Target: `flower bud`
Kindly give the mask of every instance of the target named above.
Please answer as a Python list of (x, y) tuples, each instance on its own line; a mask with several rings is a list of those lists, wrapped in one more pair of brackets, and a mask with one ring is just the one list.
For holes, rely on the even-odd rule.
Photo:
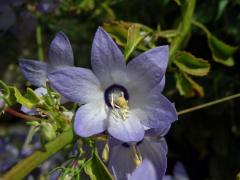
[(48, 141), (50, 141), (56, 138), (56, 133), (52, 125), (53, 124), (51, 124), (47, 122), (42, 122), (41, 125), (41, 133), (43, 140)]
[(109, 158), (109, 147), (108, 143), (105, 143), (102, 153), (102, 158), (103, 162), (106, 162), (104, 163), (108, 162)]

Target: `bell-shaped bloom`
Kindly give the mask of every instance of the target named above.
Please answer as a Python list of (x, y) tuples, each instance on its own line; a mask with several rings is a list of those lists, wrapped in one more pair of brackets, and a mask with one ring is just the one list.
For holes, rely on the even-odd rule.
[(75, 114), (74, 129), (77, 134), (83, 137), (88, 137), (92, 135), (100, 133), (106, 130), (115, 138), (125, 142), (139, 141), (143, 139), (145, 129), (167, 126), (177, 119), (176, 110), (173, 104), (165, 97), (161, 93), (165, 83), (165, 74), (168, 62), (168, 46), (160, 46), (145, 52), (139, 55), (127, 64), (121, 51), (108, 34), (100, 27), (97, 31), (94, 38), (91, 55), (91, 61), (92, 71), (88, 69), (77, 67), (68, 67), (64, 69), (57, 70), (50, 74), (48, 77), (52, 86), (66, 98), (81, 105)]
[(34, 60), (24, 59), (20, 59), (19, 62), (20, 68), (25, 78), (33, 85), (40, 87), (46, 84), (48, 74), (56, 70), (61, 69), (68, 66), (73, 66), (74, 62), (73, 57), (73, 53), (70, 42), (69, 41), (67, 37), (63, 32), (58, 32), (60, 33), (57, 33), (50, 45), (48, 53), (48, 62), (43, 62)]
[[(157, 179), (161, 180), (163, 177), (165, 173), (167, 165), (167, 146), (166, 142), (164, 138), (159, 138), (155, 137), (145, 136), (144, 140), (137, 143), (135, 147), (138, 155), (142, 158), (139, 159), (148, 159), (151, 163), (156, 173)], [(111, 148), (109, 161), (108, 166), (109, 169), (117, 180), (126, 180), (129, 174), (132, 174), (137, 167), (136, 162), (136, 152), (132, 150), (131, 145), (130, 145), (126, 143), (121, 143), (123, 144), (119, 144), (115, 145)]]
[(144, 159), (140, 166), (135, 169), (131, 175), (128, 175), (128, 176), (127, 180), (158, 180), (157, 175), (157, 173), (155, 169), (153, 164), (148, 159)]

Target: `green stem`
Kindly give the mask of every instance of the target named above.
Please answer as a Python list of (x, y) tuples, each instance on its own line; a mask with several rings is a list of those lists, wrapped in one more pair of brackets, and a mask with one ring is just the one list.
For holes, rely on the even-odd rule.
[(210, 35), (211, 34), (209, 30), (202, 24), (194, 20), (192, 20), (192, 24), (199, 28), (205, 33), (207, 34), (205, 35)]
[(5, 174), (0, 179), (9, 180), (20, 180), (27, 176), (30, 172), (46, 160), (64, 147), (72, 142), (74, 136), (73, 133), (72, 129), (69, 129), (69, 130), (60, 135), (59, 136), (59, 137), (45, 145), (44, 149), (35, 151), (34, 153), (25, 159), (21, 161), (16, 165), (9, 171)]
[(184, 8), (182, 11), (182, 18), (183, 18), (180, 24), (179, 23), (178, 31), (178, 35), (176, 36), (175, 37), (171, 43), (170, 54), (170, 59), (169, 64), (172, 60), (172, 58), (176, 51), (180, 49), (184, 42), (187, 36), (191, 29), (191, 27), (192, 17), (194, 12), (196, 1), (197, 0), (187, 0), (183, 6)]
[(38, 59), (41, 61), (45, 60), (44, 59), (44, 54), (42, 44), (42, 31), (41, 26), (37, 26), (36, 31), (36, 39), (38, 51)]
[(240, 97), (240, 93), (226, 97), (216, 100), (203, 104), (196, 106), (183, 110), (182, 110), (177, 113), (178, 115), (182, 115), (188, 113), (201, 109), (211, 106), (213, 106), (213, 105), (227, 101)]

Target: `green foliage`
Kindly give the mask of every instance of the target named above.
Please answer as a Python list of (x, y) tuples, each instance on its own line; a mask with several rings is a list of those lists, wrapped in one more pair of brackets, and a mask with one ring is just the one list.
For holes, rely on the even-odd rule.
[(211, 50), (213, 59), (217, 62), (223, 64), (227, 66), (234, 66), (235, 63), (233, 57), (232, 57), (235, 52), (236, 52), (237, 48), (229, 45), (220, 40), (216, 37), (211, 34), (209, 34), (207, 35), (208, 39), (208, 44)]
[(93, 152), (92, 156), (86, 163), (84, 167), (85, 173), (89, 176), (91, 180), (98, 180), (102, 179), (107, 180), (113, 180), (113, 178), (111, 174), (107, 168), (101, 160), (98, 154), (96, 148)]
[(210, 65), (207, 61), (200, 58), (197, 58), (190, 53), (186, 52), (179, 51), (175, 54), (174, 59), (174, 61), (173, 61), (179, 69), (186, 73), (191, 74), (189, 75), (199, 76), (203, 76), (207, 75), (210, 69)]
[(129, 56), (130, 56), (140, 43), (149, 33), (150, 32), (142, 31), (141, 30), (142, 28), (138, 26), (134, 25), (130, 26), (128, 30), (127, 41), (124, 51), (124, 55), (126, 60), (127, 60)]
[(207, 37), (208, 45), (211, 51), (213, 60), (217, 62), (230, 67), (235, 65), (234, 58), (233, 60), (233, 55), (236, 51), (239, 48), (237, 47), (231, 46), (225, 43), (213, 35), (212, 34), (204, 25), (198, 22), (194, 21), (193, 20), (193, 24), (200, 28), (205, 33)]
[(203, 95), (204, 97), (204, 92), (203, 87), (202, 87), (196, 82), (192, 79), (186, 74), (182, 72), (183, 73), (180, 73), (176, 72), (175, 75), (176, 82), (176, 86), (180, 94), (186, 97), (191, 97), (195, 95), (196, 94), (202, 97)]
[[(109, 23), (104, 23), (104, 29), (112, 36), (118, 45), (125, 47), (124, 48), (124, 53), (126, 60), (136, 49), (141, 50), (146, 50), (153, 46), (152, 41), (153, 41), (152, 37), (153, 36), (149, 34), (153, 32), (153, 30), (152, 29), (146, 26), (139, 23), (135, 23), (119, 21), (113, 21)], [(149, 40), (145, 40), (146, 38), (150, 38), (150, 42)]]
[[(14, 93), (15, 94), (13, 94), (16, 100), (16, 102), (22, 105), (28, 107), (26, 108), (31, 108), (35, 105), (34, 102), (31, 101), (31, 99), (29, 99), (23, 96), (19, 90), (15, 87), (10, 87), (10, 91)], [(35, 102), (35, 99), (34, 100)]]

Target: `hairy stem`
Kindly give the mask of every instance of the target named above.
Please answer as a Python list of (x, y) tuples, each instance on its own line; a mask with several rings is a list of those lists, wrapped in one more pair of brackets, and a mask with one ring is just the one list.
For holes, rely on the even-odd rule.
[(192, 112), (193, 111), (194, 111), (205, 108), (210, 106), (214, 106), (213, 105), (227, 101), (240, 97), (240, 93), (236, 94), (229, 96), (219, 99), (203, 104), (196, 106), (183, 110), (180, 111), (176, 114), (181, 115)]
[(186, 38), (191, 29), (192, 17), (194, 12), (196, 1), (197, 0), (187, 0), (183, 6), (182, 15), (182, 20), (180, 24), (179, 23), (178, 31), (178, 35), (173, 39), (171, 43), (170, 54), (170, 59), (169, 64), (172, 60), (172, 58), (176, 51), (180, 49), (184, 42), (184, 41)]
[(36, 151), (31, 155), (25, 159), (21, 161), (16, 165), (9, 171), (0, 178), (0, 179), (9, 180), (20, 180), (27, 176), (31, 171), (41, 164), (46, 160), (64, 147), (72, 142), (74, 137), (72, 129), (70, 129), (60, 135), (56, 139), (51, 142), (50, 142), (44, 146), (44, 149), (41, 149)]

